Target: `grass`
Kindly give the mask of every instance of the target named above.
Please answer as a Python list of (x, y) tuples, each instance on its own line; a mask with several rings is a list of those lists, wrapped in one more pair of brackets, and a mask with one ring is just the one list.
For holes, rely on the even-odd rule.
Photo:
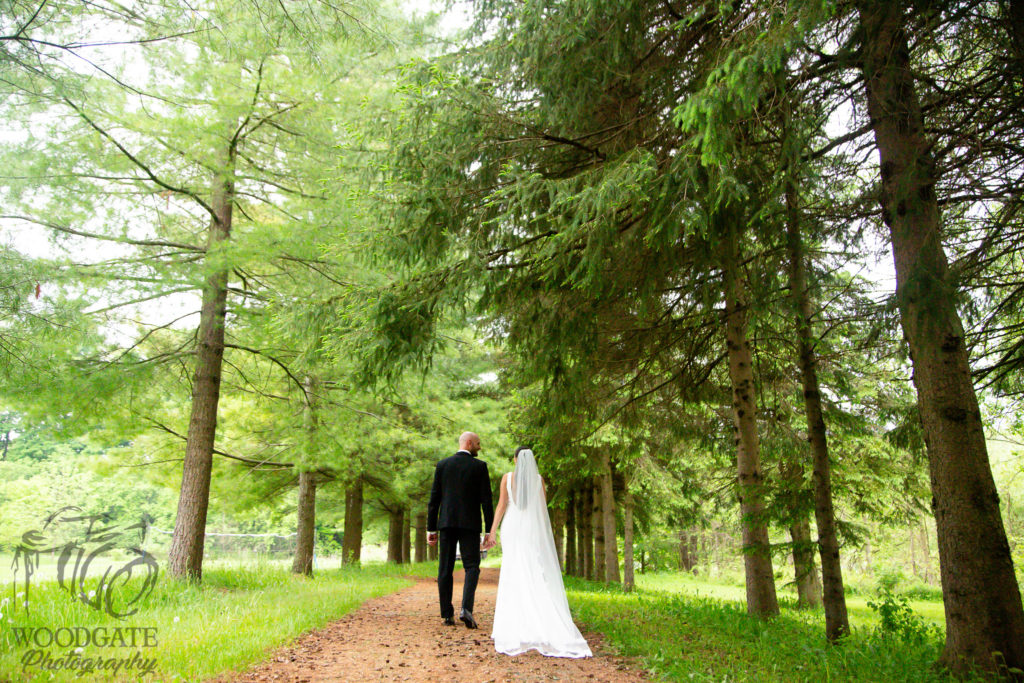
[[(0, 597), (9, 601), (0, 608), (0, 680), (131, 680), (198, 681), (225, 671), (242, 669), (265, 658), (268, 653), (299, 635), (352, 611), (368, 599), (393, 592), (411, 584), (406, 575), (429, 576), (437, 570), (433, 562), (414, 565), (379, 565), (318, 571), (312, 579), (291, 574), (287, 569), (272, 565), (204, 570), (203, 581), (198, 585), (174, 581), (161, 572), (154, 590), (138, 604), (139, 612), (120, 621), (71, 597), (54, 582), (34, 582), (30, 587), (29, 611), (14, 607), (13, 599), (24, 600), (15, 592), (24, 588), (6, 585)], [(85, 647), (80, 657), (108, 659), (130, 657), (137, 652), (140, 658), (157, 660), (151, 675), (139, 676), (137, 672), (95, 670), (82, 678), (77, 671), (41, 671), (37, 665), (24, 670), (23, 658), (43, 656), (32, 651), (45, 651), (52, 660), (60, 659), (75, 648), (52, 645), (43, 648), (17, 643), (14, 628), (100, 628), (155, 628), (156, 647)]]
[[(141, 602), (138, 614), (119, 621), (74, 599), (53, 582), (34, 581), (30, 589), (30, 613), (12, 605), (18, 586), (0, 586), (0, 613), (0, 680), (132, 680), (199, 681), (227, 671), (244, 669), (301, 634), (351, 612), (368, 599), (409, 586), (408, 575), (430, 577), (436, 573), (436, 562), (400, 566), (368, 563), (364, 568), (322, 569), (311, 579), (295, 576), (277, 562), (248, 567), (209, 567), (200, 585), (175, 582), (162, 573), (153, 591)], [(632, 595), (591, 582), (565, 577), (574, 616), (581, 624), (605, 634), (611, 647), (640, 661), (657, 679), (669, 681), (878, 681), (936, 682), (953, 680), (932, 667), (941, 647), (942, 603), (919, 600), (910, 603), (921, 629), (907, 634), (880, 631), (878, 618), (861, 596), (848, 598), (854, 633), (842, 646), (829, 646), (824, 642), (822, 612), (795, 610), (793, 597), (784, 590), (779, 593), (785, 608), (778, 618), (765, 622), (746, 615), (743, 588), (727, 581), (713, 582), (684, 574), (638, 575), (638, 590)], [(94, 671), (82, 678), (74, 671), (23, 670), (23, 658), (34, 650), (43, 650), (57, 660), (74, 648), (52, 645), (38, 649), (15, 641), (14, 628), (102, 627), (152, 627), (157, 641), (155, 647), (86, 647), (80, 657), (124, 658), (135, 654), (156, 661), (153, 673)], [(498, 566), (501, 559), (489, 556), (483, 565)]]
[(592, 582), (566, 577), (566, 586), (575, 619), (606, 635), (611, 645), (623, 654), (637, 658), (657, 679), (668, 681), (727, 682), (733, 681), (798, 682), (809, 681), (933, 682), (958, 680), (933, 667), (942, 647), (941, 629), (934, 624), (936, 613), (941, 621), (941, 606), (914, 601), (915, 613), (922, 618), (908, 617), (919, 629), (905, 634), (881, 631), (877, 618), (860, 597), (850, 600), (853, 634), (840, 646), (829, 646), (824, 639), (823, 612), (795, 609), (787, 598), (780, 617), (766, 621), (747, 616), (741, 587), (711, 583), (683, 575), (663, 574), (638, 577), (638, 590), (630, 594)]
[[(684, 573), (667, 573), (638, 574), (636, 578), (638, 587), (647, 590), (684, 594), (696, 597), (704, 597), (741, 603), (745, 603), (745, 588), (735, 583), (713, 581)], [(870, 596), (847, 595), (847, 607), (852, 627), (872, 627), (878, 624), (879, 620), (876, 612), (868, 607), (867, 602), (874, 599)], [(943, 627), (945, 621), (943, 604), (940, 600), (927, 600), (915, 599), (908, 602), (915, 614), (921, 617), (927, 622)], [(796, 596), (793, 590), (779, 590), (779, 598), (781, 602), (795, 603)]]

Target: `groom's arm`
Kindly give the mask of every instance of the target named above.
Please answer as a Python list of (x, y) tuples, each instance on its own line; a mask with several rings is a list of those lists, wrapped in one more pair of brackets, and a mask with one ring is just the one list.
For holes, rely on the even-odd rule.
[(494, 510), (489, 472), (486, 463), (481, 463), (484, 465), (481, 480), (481, 487), (480, 496), (484, 513), (485, 525), (485, 533), (489, 531), (493, 525), (494, 514)]
[(432, 532), (437, 532), (439, 508), (441, 497), (441, 482), (439, 463), (435, 467), (435, 471), (429, 500), (427, 508), (427, 531)]

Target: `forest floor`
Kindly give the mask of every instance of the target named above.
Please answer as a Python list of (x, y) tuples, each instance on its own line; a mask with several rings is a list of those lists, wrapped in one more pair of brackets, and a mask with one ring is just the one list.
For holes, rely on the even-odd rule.
[[(439, 615), (435, 579), (416, 578), (416, 584), (399, 592), (367, 601), (361, 608), (322, 628), (307, 632), (288, 645), (275, 651), (268, 659), (243, 672), (231, 672), (214, 679), (216, 683), (246, 683), (326, 681), (406, 681), (417, 682), (455, 680), (479, 682), (534, 681), (598, 681), (612, 683), (630, 683), (648, 680), (635, 664), (611, 651), (599, 634), (583, 631), (595, 657), (583, 659), (547, 658), (533, 651), (512, 657), (495, 652), (490, 634), (498, 577), (497, 569), (483, 568), (478, 586), (474, 613), (481, 628), (469, 630), (459, 621), (456, 626), (444, 626)], [(463, 573), (457, 572), (453, 594), (457, 611)]]

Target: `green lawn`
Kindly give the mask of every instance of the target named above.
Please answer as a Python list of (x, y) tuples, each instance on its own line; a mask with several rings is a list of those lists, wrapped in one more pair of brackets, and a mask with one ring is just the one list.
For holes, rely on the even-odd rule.
[(358, 569), (331, 569), (318, 572), (313, 579), (296, 576), (283, 568), (271, 565), (243, 568), (205, 570), (201, 586), (175, 582), (162, 573), (154, 590), (142, 603), (138, 613), (120, 621), (71, 598), (52, 581), (31, 584), (29, 614), (20, 608), (13, 609), (12, 599), (24, 600), (10, 584), (4, 587), (0, 600), (8, 599), (0, 610), (0, 680), (97, 680), (138, 680), (139, 676), (97, 670), (82, 678), (68, 671), (40, 671), (37, 665), (25, 671), (23, 658), (47, 656), (54, 661), (75, 649), (56, 645), (40, 648), (16, 644), (15, 627), (73, 628), (118, 627), (155, 628), (156, 647), (86, 647), (79, 657), (114, 659), (134, 656), (156, 660), (154, 671), (144, 680), (197, 681), (231, 669), (240, 669), (262, 659), (271, 650), (310, 630), (352, 611), (368, 599), (398, 590), (411, 584), (403, 575), (431, 576), (437, 569), (433, 563), (414, 565), (371, 565)]
[(622, 653), (634, 657), (659, 680), (722, 682), (743, 681), (814, 681), (929, 682), (954, 680), (932, 666), (942, 648), (941, 632), (933, 627), (942, 617), (942, 604), (923, 601), (911, 603), (922, 624), (934, 624), (930, 633), (922, 629), (919, 637), (882, 633), (874, 628), (878, 621), (862, 597), (849, 599), (854, 634), (840, 646), (829, 646), (824, 639), (823, 612), (796, 610), (783, 593), (783, 614), (769, 622), (747, 616), (741, 587), (706, 582), (688, 575), (664, 574), (638, 577), (638, 589), (632, 595), (591, 582), (567, 577), (566, 582), (574, 617), (581, 623), (607, 635), (610, 645)]

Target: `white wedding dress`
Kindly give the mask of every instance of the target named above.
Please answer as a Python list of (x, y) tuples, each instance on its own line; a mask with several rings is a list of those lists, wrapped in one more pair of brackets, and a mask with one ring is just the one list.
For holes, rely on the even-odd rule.
[(513, 655), (534, 649), (547, 656), (579, 658), (593, 656), (589, 646), (572, 620), (556, 552), (541, 481), (532, 452), (524, 449), (517, 457), (516, 470), (507, 478), (508, 502), (501, 524), (502, 558), (491, 637), (498, 652)]

